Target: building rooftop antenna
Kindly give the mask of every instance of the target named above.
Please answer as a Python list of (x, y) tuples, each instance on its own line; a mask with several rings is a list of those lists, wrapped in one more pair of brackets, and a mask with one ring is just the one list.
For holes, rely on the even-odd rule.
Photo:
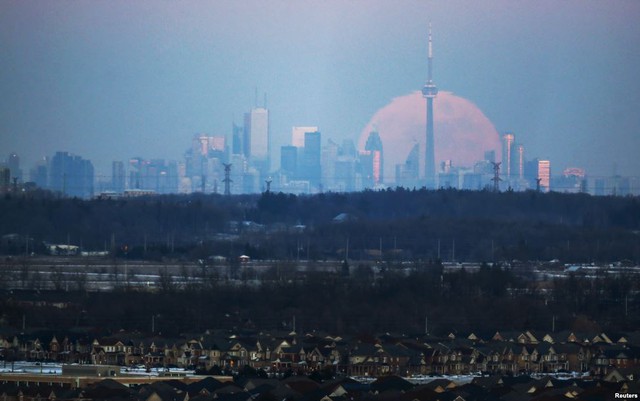
[(254, 108), (257, 108), (258, 106), (258, 90), (257, 86), (255, 86), (254, 91)]

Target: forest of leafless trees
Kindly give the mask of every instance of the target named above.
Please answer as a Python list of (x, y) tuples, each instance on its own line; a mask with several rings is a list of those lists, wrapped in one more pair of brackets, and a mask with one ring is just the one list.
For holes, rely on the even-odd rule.
[[(582, 194), (500, 193), (444, 190), (436, 191), (398, 189), (347, 194), (327, 193), (311, 196), (266, 193), (252, 196), (193, 195), (101, 200), (60, 199), (44, 192), (38, 196), (6, 197), (0, 200), (1, 250), (5, 272), (0, 280), (2, 325), (18, 329), (25, 326), (62, 330), (81, 327), (110, 332), (118, 330), (152, 330), (168, 335), (211, 328), (288, 329), (296, 319), (298, 329), (348, 333), (381, 331), (424, 332), (426, 321), (433, 332), (462, 331), (486, 332), (498, 329), (631, 329), (639, 327), (640, 285), (636, 274), (569, 274), (562, 277), (534, 277), (531, 265), (552, 259), (561, 265), (574, 263), (637, 266), (640, 260), (640, 203), (637, 198), (597, 197)], [(86, 251), (106, 251), (100, 263), (108, 266), (97, 272), (119, 284), (109, 291), (91, 290), (87, 284), (91, 266), (68, 273), (56, 265), (47, 273), (35, 273), (26, 262), (43, 257), (51, 244), (73, 244)], [(131, 285), (122, 268), (147, 263), (197, 267), (175, 273), (157, 269), (151, 290)], [(245, 255), (267, 267), (260, 274), (240, 265), (239, 255)], [(446, 271), (442, 263), (473, 262), (482, 267), (469, 272), (464, 268)], [(83, 265), (81, 256), (67, 256), (64, 263)], [(295, 266), (302, 259), (307, 265), (302, 273)], [(329, 269), (316, 267), (329, 262), (337, 267)]]

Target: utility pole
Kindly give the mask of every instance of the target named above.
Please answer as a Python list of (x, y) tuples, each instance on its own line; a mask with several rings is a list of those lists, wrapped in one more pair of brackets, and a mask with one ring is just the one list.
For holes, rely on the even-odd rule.
[(349, 257), (349, 237), (347, 237), (346, 246), (345, 261), (347, 261)]
[(628, 315), (628, 295), (625, 295), (625, 317), (629, 316)]
[(232, 164), (230, 163), (228, 164), (222, 164), (224, 165), (225, 173), (225, 177), (223, 181), (225, 185), (225, 195), (230, 195), (230, 183), (233, 182), (230, 178), (230, 173)]
[(501, 162), (490, 162), (493, 166), (494, 172), (494, 176), (491, 181), (493, 181), (493, 191), (495, 192), (499, 192), (499, 185), (500, 181), (502, 181), (500, 177), (500, 168)]

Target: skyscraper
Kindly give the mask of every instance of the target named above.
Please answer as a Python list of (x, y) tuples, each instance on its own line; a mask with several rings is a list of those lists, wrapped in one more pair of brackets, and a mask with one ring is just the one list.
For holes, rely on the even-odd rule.
[(305, 133), (310, 132), (318, 132), (318, 126), (294, 126), (292, 129), (292, 133), (291, 144), (296, 147), (300, 148), (304, 147)]
[(512, 132), (508, 132), (503, 134), (502, 139), (502, 158), (501, 171), (504, 177), (510, 179), (514, 173), (513, 166), (514, 161), (517, 160), (515, 154), (515, 136)]
[(336, 190), (336, 166), (338, 159), (339, 150), (340, 146), (330, 138), (322, 149), (321, 160), (321, 181), (324, 189), (331, 191)]
[(348, 192), (356, 190), (356, 185), (357, 175), (356, 171), (357, 163), (357, 153), (355, 145), (352, 140), (344, 139), (341, 146), (338, 146), (336, 159), (334, 163), (331, 190), (342, 192)]
[(550, 180), (551, 176), (550, 169), (550, 160), (538, 160), (538, 172), (537, 176), (538, 176), (540, 190), (547, 193), (550, 189)]
[(7, 167), (0, 166), (0, 193), (4, 193), (9, 191), (10, 185), (10, 169)]
[(126, 174), (124, 164), (122, 161), (112, 161), (112, 182), (111, 189), (115, 192), (123, 194), (125, 190)]
[(298, 153), (298, 147), (290, 145), (286, 145), (281, 147), (281, 162), (280, 164), (282, 172), (286, 175), (288, 179), (295, 179), (297, 175)]
[(435, 161), (434, 138), (434, 128), (433, 105), (433, 101), (438, 92), (437, 88), (433, 82), (432, 77), (432, 58), (433, 60), (432, 46), (431, 25), (429, 26), (428, 43), (428, 78), (426, 83), (422, 89), (423, 96), (426, 98), (426, 135), (425, 158), (425, 168), (426, 188), (435, 188)]
[(517, 168), (515, 172), (516, 173), (519, 180), (523, 180), (524, 178), (524, 166), (525, 162), (524, 155), (524, 145), (520, 144), (519, 143), (516, 147), (517, 151)]
[(261, 173), (266, 174), (270, 168), (269, 161), (270, 150), (269, 129), (269, 123), (268, 110), (265, 108), (252, 108), (250, 112), (245, 114), (244, 131), (243, 145), (244, 147), (244, 155), (249, 159), (250, 163), (258, 169)]
[(79, 156), (73, 155), (66, 152), (58, 152), (51, 158), (51, 175), (50, 179), (51, 189), (61, 192), (64, 196), (73, 196), (83, 198), (89, 198), (93, 196), (94, 190), (94, 171), (93, 164), (88, 160), (83, 159)]
[(49, 163), (46, 157), (38, 161), (38, 162), (31, 171), (30, 178), (39, 188), (48, 188), (48, 165)]
[(365, 145), (365, 151), (371, 152), (372, 162), (372, 174), (373, 184), (376, 185), (382, 184), (383, 180), (384, 163), (383, 154), (383, 147), (381, 139), (377, 131), (371, 131)]
[(232, 129), (232, 145), (231, 154), (244, 154), (244, 148), (243, 141), (244, 131), (242, 126), (237, 125), (233, 122)]
[(302, 160), (302, 174), (303, 178), (309, 181), (311, 187), (315, 187), (319, 189), (320, 185), (321, 171), (321, 135), (319, 131), (314, 132), (309, 132), (305, 133), (305, 143)]

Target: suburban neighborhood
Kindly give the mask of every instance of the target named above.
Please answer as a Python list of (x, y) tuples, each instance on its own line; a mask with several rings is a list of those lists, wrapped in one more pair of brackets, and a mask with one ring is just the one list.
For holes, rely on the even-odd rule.
[[(0, 376), (0, 395), (3, 399), (67, 399), (60, 395), (42, 394), (27, 396), (35, 385), (27, 386), (30, 380), (48, 391), (46, 371), (39, 379), (25, 379), (23, 373), (11, 369), (17, 360), (38, 363), (56, 363), (65, 366), (98, 366), (117, 367), (118, 374), (107, 379), (114, 381), (133, 373), (161, 375), (167, 380), (190, 376), (190, 382), (199, 382), (197, 374), (204, 380), (214, 381), (217, 385), (206, 391), (197, 392), (204, 399), (262, 399), (246, 387), (260, 379), (269, 384), (262, 393), (274, 395), (274, 390), (285, 385), (287, 392), (272, 399), (289, 400), (334, 400), (351, 399), (472, 400), (495, 399), (513, 400), (556, 399), (606, 399), (604, 398), (579, 398), (595, 392), (606, 396), (637, 391), (640, 374), (640, 333), (497, 331), (491, 335), (451, 333), (440, 337), (425, 334), (416, 336), (385, 334), (345, 337), (320, 333), (238, 331), (208, 331), (198, 334), (185, 334), (179, 338), (148, 337), (141, 333), (120, 332), (104, 337), (92, 338), (90, 333), (60, 333), (44, 332), (3, 334), (0, 341), (3, 372)], [(85, 387), (59, 384), (61, 388), (80, 392), (99, 387), (102, 380)], [(177, 398), (175, 388), (170, 399), (189, 399), (187, 391)], [(16, 398), (9, 394), (21, 390), (23, 396)], [(383, 395), (393, 389), (395, 396)], [(130, 388), (119, 382), (123, 391)], [(504, 394), (494, 393), (499, 386)], [(160, 386), (156, 382), (142, 386)], [(213, 393), (224, 387), (223, 394)], [(151, 400), (138, 393), (139, 399)], [(472, 385), (474, 390), (460, 390)]]

